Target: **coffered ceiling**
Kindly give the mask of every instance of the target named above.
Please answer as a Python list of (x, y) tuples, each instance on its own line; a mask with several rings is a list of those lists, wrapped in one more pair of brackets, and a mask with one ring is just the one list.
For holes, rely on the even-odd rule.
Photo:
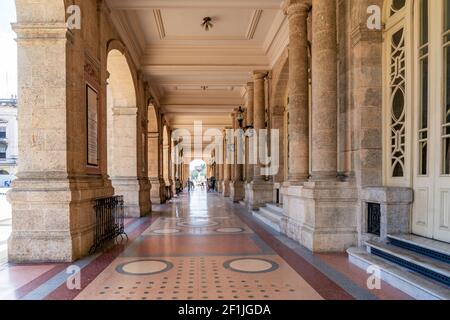
[[(195, 120), (202, 120), (206, 126), (224, 127), (231, 124), (229, 114), (235, 108), (243, 104), (246, 83), (251, 79), (251, 71), (270, 69), (288, 43), (287, 21), (282, 11), (282, 0), (107, 0), (113, 22), (130, 51), (136, 65), (145, 73), (166, 116), (174, 128), (189, 126)], [(204, 17), (211, 17), (214, 27), (206, 32), (201, 26)]]

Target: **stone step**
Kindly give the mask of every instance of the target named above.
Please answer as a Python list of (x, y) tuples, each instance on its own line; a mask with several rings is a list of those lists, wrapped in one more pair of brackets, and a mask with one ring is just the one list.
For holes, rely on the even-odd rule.
[(425, 300), (450, 300), (450, 291), (448, 287), (444, 285), (413, 272), (394, 263), (369, 253), (365, 250), (361, 248), (351, 248), (347, 250), (349, 257), (349, 261), (355, 265), (365, 270), (367, 270), (369, 266), (375, 266), (380, 269), (381, 279), (416, 299)]
[(278, 212), (279, 211), (274, 211), (272, 208), (268, 207), (262, 207), (258, 210), (268, 216), (270, 216), (272, 220), (276, 221), (279, 223), (280, 223), (283, 216), (283, 214)]
[(260, 221), (273, 229), (278, 232), (281, 232), (280, 221), (281, 223), (281, 217), (278, 217), (277, 215), (261, 209), (265, 209), (263, 208), (258, 209), (260, 210), (256, 210), (252, 212), (253, 216)]
[(403, 267), (446, 285), (450, 287), (450, 266), (446, 263), (412, 251), (398, 247), (393, 245), (375, 241), (367, 241), (365, 244), (372, 255), (375, 255), (397, 264)]
[(282, 215), (284, 212), (283, 207), (280, 205), (271, 203), (267, 203), (269, 204), (266, 204), (266, 207), (270, 209), (275, 212), (276, 212)]
[(439, 260), (448, 264), (450, 264), (450, 244), (443, 242), (410, 234), (391, 234), (387, 236), (390, 244), (405, 249), (416, 252), (423, 255)]

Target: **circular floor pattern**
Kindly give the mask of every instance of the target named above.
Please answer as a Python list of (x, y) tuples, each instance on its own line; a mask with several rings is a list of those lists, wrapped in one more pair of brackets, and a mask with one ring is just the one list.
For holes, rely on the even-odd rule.
[(237, 227), (223, 227), (225, 228), (220, 228), (215, 230), (216, 232), (221, 233), (241, 233), (245, 231), (245, 229)]
[(183, 227), (191, 227), (198, 228), (207, 227), (211, 227), (219, 225), (219, 223), (215, 221), (209, 220), (188, 220), (179, 222), (178, 223), (177, 225)]
[(255, 258), (240, 258), (225, 262), (224, 265), (225, 268), (236, 272), (245, 273), (265, 273), (272, 272), (278, 269), (279, 265), (275, 262), (270, 260)]
[(171, 229), (163, 229), (153, 230), (152, 232), (156, 234), (174, 234), (179, 233), (182, 231), (178, 229), (169, 228)]
[(116, 271), (122, 274), (143, 276), (146, 275), (153, 275), (163, 273), (168, 271), (173, 268), (173, 264), (167, 261), (161, 260), (139, 260), (135, 261), (129, 262), (121, 264), (116, 267)]

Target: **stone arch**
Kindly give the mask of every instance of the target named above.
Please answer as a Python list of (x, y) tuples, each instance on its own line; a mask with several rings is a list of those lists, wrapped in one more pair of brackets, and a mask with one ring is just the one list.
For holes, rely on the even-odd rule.
[(289, 88), (289, 59), (288, 50), (286, 49), (282, 55), (279, 60), (279, 65), (272, 75), (273, 83), (271, 101), (270, 105), (272, 106), (271, 114), (275, 114), (280, 112), (284, 112), (285, 104), (285, 98)]
[(108, 174), (110, 175), (116, 194), (124, 196), (126, 215), (130, 217), (140, 217), (139, 185), (138, 160), (138, 121), (137, 88), (132, 66), (124, 53), (124, 49), (118, 45), (118, 42), (110, 42), (108, 46), (107, 69), (109, 76), (107, 87), (107, 141), (108, 163)]

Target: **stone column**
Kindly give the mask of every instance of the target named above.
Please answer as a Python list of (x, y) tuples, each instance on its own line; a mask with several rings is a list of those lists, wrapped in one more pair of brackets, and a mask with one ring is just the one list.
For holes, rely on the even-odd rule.
[(224, 132), (224, 144), (223, 146), (224, 150), (223, 155), (224, 153), (224, 163), (223, 167), (224, 172), (224, 176), (222, 185), (223, 185), (222, 189), (222, 193), (224, 197), (229, 197), (230, 195), (230, 186), (231, 170), (231, 166), (229, 156), (229, 143), (228, 139), (226, 135), (226, 129)]
[[(246, 111), (246, 122), (247, 126), (253, 126), (254, 118), (253, 120), (254, 110), (254, 85), (252, 81), (247, 84), (247, 88)], [(250, 149), (250, 143), (248, 135), (246, 138), (246, 160), (245, 158), (246, 182), (250, 184), (253, 180), (253, 174), (254, 170), (253, 165), (249, 163), (251, 158), (250, 152), (249, 147)]]
[(161, 141), (159, 132), (148, 132), (148, 173), (151, 185), (152, 185), (151, 192), (151, 199), (152, 203), (159, 204), (164, 203), (166, 199), (165, 194), (165, 183), (163, 178), (160, 174), (161, 171), (160, 168), (161, 163), (160, 154)]
[(221, 194), (222, 194), (223, 190), (224, 170), (224, 163), (223, 144), (223, 136), (221, 137), (222, 141), (220, 143), (219, 148), (223, 148), (221, 149), (216, 151), (216, 156), (217, 176), (217, 192)]
[[(273, 183), (265, 180), (265, 177), (261, 173), (261, 166), (259, 163), (259, 159), (257, 159), (256, 163), (253, 167), (253, 178), (252, 182), (246, 185), (245, 194), (245, 201), (250, 211), (251, 210), (257, 209), (267, 203), (272, 202), (273, 198)], [(260, 130), (266, 129), (266, 106), (265, 83), (265, 79), (268, 75), (268, 71), (256, 71), (253, 73), (254, 83), (254, 98), (253, 121), (254, 132), (257, 136), (258, 148), (266, 148), (266, 146), (262, 145), (259, 137)]]
[(245, 142), (243, 130), (239, 126), (239, 122), (237, 116), (238, 108), (232, 115), (233, 127), (235, 135), (234, 136), (234, 155), (233, 174), (232, 181), (230, 184), (230, 197), (234, 202), (238, 202), (244, 199), (245, 195), (245, 191), (243, 177), (243, 154), (244, 148), (243, 143)]
[(313, 176), (311, 181), (303, 181), (300, 185), (293, 184), (287, 188), (287, 192), (283, 192), (284, 215), (281, 225), (281, 231), (299, 242), (304, 246), (314, 252), (341, 252), (356, 244), (357, 236), (356, 223), (358, 219), (356, 213), (361, 203), (358, 198), (359, 190), (353, 182), (338, 182), (336, 178), (337, 168), (336, 138), (337, 134), (336, 125), (336, 76), (337, 72), (336, 59), (337, 55), (336, 44), (336, 0), (314, 0), (312, 10), (312, 35), (313, 39), (312, 58), (313, 97), (312, 141), (312, 170)]
[(218, 178), (217, 183), (218, 189), (218, 193), (222, 193), (223, 191), (224, 170), (223, 172), (224, 165), (222, 164), (218, 164)]
[(337, 59), (336, 0), (316, 0), (314, 3), (312, 18), (312, 132), (311, 156), (312, 158), (311, 179), (314, 181), (327, 180), (336, 180), (337, 174)]
[[(253, 75), (254, 77), (254, 96), (253, 125), (255, 132), (259, 139), (259, 133), (261, 129), (266, 129), (265, 122), (265, 77), (269, 74), (265, 71), (255, 71)], [(262, 181), (265, 179), (261, 174), (261, 167), (258, 160), (257, 163), (253, 167), (253, 181)], [(258, 138), (258, 151), (260, 147)]]
[(288, 107), (289, 119), (288, 129), (289, 135), (289, 164), (288, 179), (291, 184), (296, 184), (301, 183), (307, 180), (309, 176), (309, 107), (308, 100), (309, 93), (308, 80), (308, 43), (307, 20), (308, 14), (310, 7), (305, 0), (289, 0), (285, 9), (289, 22), (289, 103)]

